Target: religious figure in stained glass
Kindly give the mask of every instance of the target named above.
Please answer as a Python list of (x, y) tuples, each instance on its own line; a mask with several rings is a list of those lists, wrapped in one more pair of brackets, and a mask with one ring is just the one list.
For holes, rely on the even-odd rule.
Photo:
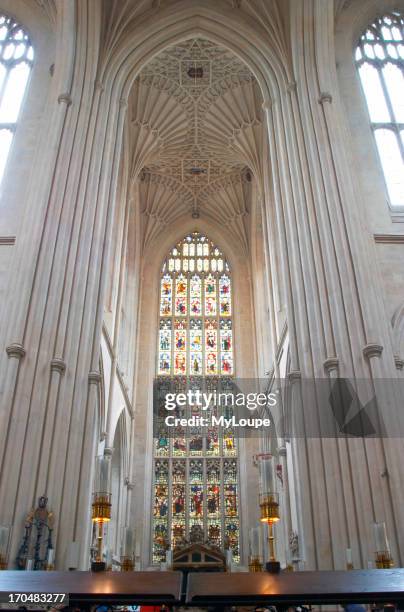
[[(168, 388), (176, 393), (184, 393), (189, 389), (212, 393), (232, 378), (234, 371), (232, 313), (232, 288), (230, 268), (221, 250), (202, 234), (194, 231), (173, 247), (163, 265), (160, 282), (160, 295), (157, 375), (163, 390)], [(204, 428), (190, 428), (187, 433), (180, 427), (176, 427), (170, 440), (164, 432), (154, 441), (154, 481), (153, 542), (152, 561), (156, 564), (165, 560), (167, 548), (179, 546), (197, 529), (202, 531), (205, 539), (218, 546), (229, 546), (232, 550), (235, 563), (240, 559), (239, 538), (238, 464), (236, 439), (232, 430), (222, 430), (218, 425)], [(191, 406), (177, 407), (171, 414), (182, 417), (197, 414), (197, 408)], [(212, 405), (207, 414), (218, 416), (218, 408)]]

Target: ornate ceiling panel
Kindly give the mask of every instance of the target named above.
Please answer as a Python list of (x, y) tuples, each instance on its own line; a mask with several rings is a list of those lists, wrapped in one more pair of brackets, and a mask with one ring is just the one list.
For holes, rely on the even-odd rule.
[(128, 122), (131, 146), (131, 180), (141, 177), (142, 208), (145, 218), (144, 236), (146, 244), (164, 226), (186, 213), (194, 216), (205, 215), (215, 222), (227, 225), (241, 244), (247, 245), (245, 192), (243, 186), (243, 178), (250, 170), (259, 180), (262, 139), (262, 103), (260, 90), (254, 77), (245, 64), (229, 51), (205, 39), (191, 39), (166, 49), (151, 61), (141, 72), (135, 83), (130, 97)]
[[(286, 33), (288, 29), (286, 25), (288, 18), (289, 4), (290, 0), (215, 0), (214, 4), (222, 13), (231, 12), (239, 13), (250, 20), (256, 26), (266, 32), (274, 51), (285, 64), (290, 64), (289, 44)], [(179, 0), (102, 0), (104, 8), (104, 33), (102, 38), (104, 45), (104, 60), (108, 62), (123, 37), (128, 34), (143, 21), (172, 6), (181, 4)], [(193, 1), (196, 12), (207, 0)], [(191, 4), (192, 0), (186, 0)], [(55, 1), (53, 0), (41, 0), (45, 1)]]

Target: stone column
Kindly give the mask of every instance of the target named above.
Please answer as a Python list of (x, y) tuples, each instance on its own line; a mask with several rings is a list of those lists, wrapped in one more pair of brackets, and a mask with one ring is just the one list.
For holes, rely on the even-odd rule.
[[(13, 561), (21, 536), (24, 516), (41, 494), (48, 493), (50, 507), (55, 513), (56, 564), (61, 568), (68, 543), (72, 540), (80, 541), (82, 562), (86, 564), (90, 513), (90, 497), (97, 425), (96, 390), (100, 380), (98, 367), (105, 284), (124, 116), (127, 103), (97, 81), (102, 5), (87, 0), (69, 1), (61, 5), (61, 43), (55, 71), (56, 83), (60, 81), (58, 74), (68, 63), (71, 73), (71, 82), (68, 90), (53, 91), (51, 103), (53, 109), (47, 129), (48, 141), (42, 143), (38, 152), (38, 167), (44, 164), (45, 174), (37, 173), (37, 188), (33, 189), (17, 242), (17, 253), (12, 276), (18, 286), (11, 299), (1, 339), (2, 407), (0, 454), (2, 468), (0, 484), (0, 521), (14, 525), (11, 557)], [(63, 44), (67, 26), (72, 40), (70, 48)]]
[[(325, 377), (324, 366), (337, 358), (341, 377), (395, 378), (396, 374), (388, 325), (380, 298), (381, 289), (370, 273), (376, 263), (360, 219), (352, 172), (345, 153), (349, 143), (341, 126), (344, 120), (335, 89), (337, 78), (330, 71), (335, 61), (330, 51), (333, 47), (333, 2), (329, 0), (302, 0), (291, 7), (291, 31), (294, 81), (279, 83), (279, 89), (266, 104), (274, 194), (287, 298), (292, 371), (300, 371), (302, 379)], [(312, 528), (306, 522), (306, 544), (314, 535), (314, 551), (307, 556), (318, 568), (340, 567), (342, 562), (341, 541), (356, 523), (356, 538), (362, 548), (363, 564), (367, 546), (371, 546), (371, 523), (375, 520), (387, 520), (391, 537), (398, 539), (397, 524), (402, 517), (403, 499), (402, 478), (397, 469), (403, 452), (386, 440), (351, 440), (344, 448), (334, 439), (323, 439), (319, 436), (303, 441), (295, 440), (298, 467), (307, 466), (301, 485), (302, 507), (312, 509), (314, 521)], [(394, 427), (397, 404), (391, 393), (383, 407), (387, 427)], [(386, 488), (379, 478), (388, 469), (390, 485)], [(377, 355), (368, 351), (369, 346), (383, 347)], [(317, 404), (318, 428), (321, 424), (321, 405)], [(350, 509), (350, 516), (344, 515), (346, 503)], [(304, 426), (304, 401), (301, 407)]]

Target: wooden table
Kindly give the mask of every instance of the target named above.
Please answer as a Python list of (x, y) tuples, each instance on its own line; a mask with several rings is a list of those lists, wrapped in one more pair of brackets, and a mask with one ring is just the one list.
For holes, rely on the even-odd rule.
[(158, 605), (163, 604), (172, 605), (179, 602), (181, 597), (181, 584), (182, 576), (181, 572), (102, 572), (96, 573), (75, 571), (69, 572), (51, 571), (0, 571), (0, 593), (8, 592), (25, 593), (64, 593), (69, 594), (70, 605), (90, 605), (103, 602), (116, 605)]
[(213, 605), (272, 605), (283, 608), (300, 604), (314, 604), (379, 603), (404, 604), (404, 569), (390, 569), (385, 570), (321, 571), (293, 572), (283, 572), (277, 575), (265, 573), (247, 573), (215, 574), (189, 573), (188, 580), (186, 602), (190, 605), (208, 606)]

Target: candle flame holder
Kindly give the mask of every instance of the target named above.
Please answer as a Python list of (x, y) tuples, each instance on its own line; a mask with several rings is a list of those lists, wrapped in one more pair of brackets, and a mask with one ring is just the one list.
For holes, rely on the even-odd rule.
[(385, 522), (376, 522), (373, 526), (375, 541), (375, 564), (378, 569), (388, 569), (394, 567), (394, 562), (390, 550), (389, 542), (387, 536), (386, 526)]
[(277, 493), (269, 493), (260, 496), (260, 507), (261, 515), (260, 520), (264, 523), (274, 523), (280, 521), (279, 504), (279, 499)]
[(6, 555), (2, 554), (0, 554), (0, 571), (3, 570), (7, 570), (8, 565), (8, 561)]
[(96, 553), (95, 560), (92, 562), (91, 567), (92, 571), (105, 571), (106, 565), (103, 559), (103, 557), (104, 524), (109, 522), (111, 519), (111, 510), (112, 506), (110, 493), (102, 492), (97, 492), (93, 494), (92, 511), (92, 520), (96, 525), (97, 529), (96, 540)]
[(134, 562), (133, 557), (129, 556), (124, 556), (122, 557), (121, 558), (121, 571), (124, 572), (129, 572), (134, 571)]
[(260, 496), (260, 513), (261, 511), (260, 521), (268, 525), (269, 560), (266, 564), (266, 570), (271, 573), (279, 573), (280, 569), (280, 563), (276, 560), (275, 549), (275, 539), (273, 525), (280, 520), (279, 503), (279, 497), (277, 493), (267, 493)]
[(375, 553), (375, 558), (376, 568), (379, 569), (389, 569), (393, 567), (394, 567), (394, 561), (389, 550), (385, 551), (380, 551)]
[(252, 557), (250, 556), (248, 565), (249, 571), (250, 572), (254, 573), (263, 571), (263, 564), (260, 559), (259, 557)]
[(112, 506), (111, 499), (111, 494), (103, 492), (97, 492), (93, 494), (92, 511), (92, 521), (99, 523), (109, 522), (111, 519), (111, 510)]

